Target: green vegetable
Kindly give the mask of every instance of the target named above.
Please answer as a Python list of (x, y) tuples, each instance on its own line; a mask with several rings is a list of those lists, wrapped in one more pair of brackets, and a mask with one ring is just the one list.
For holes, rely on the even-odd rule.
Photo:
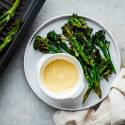
[(76, 51), (77, 52), (80, 54), (85, 62), (90, 65), (90, 63), (93, 61), (91, 60), (90, 62), (90, 58), (88, 54), (87, 56), (83, 51), (83, 49), (79, 42), (77, 40), (75, 34), (74, 36), (74, 32), (73, 32), (71, 27), (69, 26), (71, 25), (66, 24), (62, 27), (63, 33), (69, 40), (71, 44), (71, 45)]
[(106, 60), (108, 59), (103, 59), (105, 58), (101, 59), (100, 66), (100, 72), (101, 76), (102, 76), (108, 81), (109, 76), (111, 75), (113, 71), (112, 72), (112, 68), (109, 61)]
[(44, 38), (40, 36), (36, 36), (33, 46), (35, 50), (38, 50), (44, 53), (47, 53), (52, 52), (57, 53), (61, 52), (59, 48), (55, 48), (57, 47), (47, 38)]
[(73, 14), (68, 21), (68, 24), (74, 27), (74, 28), (83, 29), (87, 27), (88, 27), (86, 22), (84, 18), (77, 15), (78, 14)]
[(19, 19), (17, 19), (14, 25), (10, 31), (9, 31), (7, 35), (2, 42), (0, 46), (0, 53), (5, 50), (6, 47), (10, 44), (17, 34), (19, 30), (22, 23), (23, 22)]
[(16, 12), (16, 11), (18, 8), (20, 4), (21, 0), (16, 0), (14, 4), (11, 9), (7, 11), (4, 15), (0, 17), (0, 32), (2, 32), (2, 31), (8, 22), (12, 19)]
[(62, 29), (64, 36), (66, 36), (69, 40), (73, 35), (74, 33), (71, 26), (70, 25), (66, 23), (63, 27), (62, 25)]
[[(114, 67), (111, 60), (109, 50), (109, 43), (105, 38), (105, 34), (101, 31), (98, 32), (93, 35), (92, 30), (93, 32), (93, 29), (87, 25), (87, 24), (84, 18), (77, 15), (78, 14), (72, 14), (74, 15), (70, 17), (67, 23), (62, 26), (62, 34), (58, 34), (53, 30), (48, 33), (46, 38), (42, 38), (41, 36), (36, 36), (33, 46), (34, 46), (34, 49), (38, 50), (45, 53), (50, 53), (48, 52), (56, 53), (65, 52), (70, 54), (76, 57), (80, 62), (84, 72), (85, 77), (88, 82), (88, 88), (84, 95), (83, 100), (84, 103), (87, 99), (92, 89), (93, 89), (100, 98), (102, 97), (102, 94), (100, 85), (100, 81), (102, 77), (108, 80), (109, 76), (116, 71), (112, 68)], [(103, 51), (104, 56), (101, 55), (99, 50), (98, 47)], [(68, 45), (67, 43), (68, 41)]]
[(70, 24), (65, 24), (62, 28), (64, 34), (69, 40), (72, 47), (75, 51), (73, 52), (78, 53), (77, 56), (79, 56), (79, 54), (84, 62), (85, 60), (85, 63), (91, 67), (92, 75), (93, 80), (94, 78), (94, 85), (92, 86), (97, 94), (101, 98), (102, 93), (101, 95), (100, 83), (100, 79), (99, 68), (97, 66), (95, 59), (93, 59), (93, 57), (92, 53), (93, 53), (97, 50), (95, 46), (92, 42), (92, 38), (91, 33), (92, 35), (92, 29), (88, 27), (83, 18), (79, 17), (75, 15), (74, 15), (69, 19), (68, 23)]
[(88, 88), (85, 93), (83, 99), (83, 103), (86, 101), (91, 91), (94, 87), (94, 79), (93, 79), (89, 69), (88, 68), (84, 61), (82, 61), (82, 60), (79, 56), (78, 59), (80, 62), (82, 66), (86, 80), (88, 81)]
[(104, 55), (107, 60), (107, 62), (108, 60), (110, 64), (113, 72), (116, 73), (114, 66), (112, 62), (109, 50), (110, 44), (111, 43), (107, 41), (105, 37), (105, 31), (101, 30), (97, 32), (96, 32), (94, 36), (93, 35), (93, 40), (98, 47), (100, 47), (100, 48), (102, 51)]

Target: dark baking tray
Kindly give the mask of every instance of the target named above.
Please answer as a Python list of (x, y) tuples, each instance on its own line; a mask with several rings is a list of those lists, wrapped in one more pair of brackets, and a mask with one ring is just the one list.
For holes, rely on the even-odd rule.
[[(17, 13), (15, 17), (18, 16), (16, 17), (20, 17), (22, 18), (24, 22), (21, 28), (16, 37), (11, 44), (7, 50), (1, 55), (0, 56), (0, 75), (2, 74), (5, 68), (10, 60), (12, 56), (16, 51), (17, 45), (20, 45), (18, 44), (23, 41), (21, 40), (27, 35), (25, 35), (28, 30), (30, 27), (33, 21), (40, 9), (43, 5), (45, 1), (46, 0), (22, 0), (21, 3), (20, 8), (19, 8)], [(2, 6), (4, 9), (4, 11), (8, 10), (11, 7), (15, 0), (0, 0), (0, 7)]]

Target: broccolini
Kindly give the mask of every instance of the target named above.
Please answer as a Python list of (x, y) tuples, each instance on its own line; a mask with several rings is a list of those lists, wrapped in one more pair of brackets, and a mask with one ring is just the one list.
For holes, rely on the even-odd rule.
[(6, 25), (14, 16), (16, 12), (16, 11), (18, 8), (20, 4), (21, 0), (16, 0), (14, 4), (5, 14), (0, 17), (0, 32), (2, 32), (2, 31)]
[[(66, 24), (65, 23), (63, 27), (62, 25), (62, 34), (58, 34), (53, 30), (48, 33), (46, 38), (42, 38), (41, 36), (36, 36), (35, 40), (33, 45), (35, 50), (38, 50), (45, 53), (49, 53), (51, 52), (56, 53), (65, 52), (70, 54), (76, 57), (80, 62), (84, 72), (85, 77), (88, 82), (88, 88), (84, 95), (83, 100), (84, 103), (87, 99), (92, 89), (96, 92), (96, 93), (101, 99), (102, 94), (100, 85), (100, 81), (102, 77), (108, 80), (108, 77), (114, 72), (115, 74), (115, 69), (112, 63), (109, 51), (109, 43), (105, 38), (105, 36), (104, 31), (100, 31), (96, 33), (93, 36), (93, 29), (87, 25), (87, 24), (84, 17), (78, 16), (77, 14), (73, 14), (69, 19)], [(104, 56), (103, 57), (100, 53), (100, 49), (103, 51)], [(68, 46), (67, 44), (67, 40), (69, 44)], [(99, 49), (98, 49), (98, 47), (101, 48)]]
[(17, 34), (19, 30), (22, 23), (22, 20), (21, 19), (17, 19), (15, 22), (14, 26), (12, 28), (8, 33), (4, 39), (3, 40), (0, 46), (0, 53), (5, 50), (8, 45), (10, 44)]

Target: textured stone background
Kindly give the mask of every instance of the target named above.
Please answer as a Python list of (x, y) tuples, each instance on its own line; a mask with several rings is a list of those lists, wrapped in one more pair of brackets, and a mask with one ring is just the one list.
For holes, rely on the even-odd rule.
[(43, 7), (39, 13), (33, 24), (25, 38), (22, 42), (17, 52), (12, 59), (9, 64), (2, 77), (0, 77), (0, 125), (54, 125), (52, 118), (53, 114), (56, 110), (50, 107), (37, 98), (37, 97), (32, 91), (27, 82), (25, 78), (23, 67), (23, 59), (25, 47), (28, 40), (35, 29), (42, 23), (54, 17), (55, 16), (76, 12), (83, 15), (89, 16), (97, 20), (101, 23), (105, 25), (114, 36), (117, 42), (120, 49), (122, 60), (122, 66), (124, 66), (125, 64), (124, 57), (125, 59), (125, 0), (47, 0)]

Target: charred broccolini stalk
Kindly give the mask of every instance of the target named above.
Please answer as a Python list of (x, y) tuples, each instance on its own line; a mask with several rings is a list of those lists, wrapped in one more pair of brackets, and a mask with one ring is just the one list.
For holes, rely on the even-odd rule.
[[(93, 58), (91, 53), (93, 53), (95, 48), (91, 43), (90, 45), (91, 37), (92, 30), (87, 30), (86, 29), (85, 31), (83, 26), (86, 26), (85, 28), (88, 27), (88, 29), (89, 29), (88, 25), (87, 27), (85, 22), (85, 24), (83, 24), (84, 22), (83, 20), (82, 23), (82, 25), (79, 20), (81, 19), (81, 20), (83, 19), (81, 17), (77, 18), (74, 14), (73, 17), (71, 17), (67, 23), (72, 22), (73, 25), (71, 27), (70, 24), (65, 24), (62, 28), (64, 34), (69, 40), (72, 47), (75, 51), (75, 53), (79, 53), (79, 54), (84, 62), (90, 67), (91, 67), (93, 79), (94, 79), (94, 89), (96, 93), (97, 93), (100, 98), (101, 98), (102, 94), (101, 95), (100, 80), (99, 74), (100, 75), (98, 72), (99, 72), (99, 68), (97, 67), (95, 59)], [(76, 35), (76, 31), (78, 32), (79, 29), (83, 29), (81, 30), (85, 32), (82, 32), (82, 34)], [(82, 42), (83, 38), (86, 42), (83, 46), (82, 43), (79, 41), (81, 40)], [(87, 46), (90, 51), (90, 53), (88, 53), (86, 47), (87, 49)], [(81, 37), (84, 35), (85, 38)], [(85, 45), (87, 44), (88, 46)]]
[(14, 16), (16, 12), (16, 11), (18, 8), (20, 4), (21, 0), (16, 0), (14, 4), (5, 14), (0, 17), (0, 32), (2, 32), (2, 31), (6, 25)]
[(84, 48), (83, 48), (77, 40), (75, 35), (74, 34), (74, 33), (71, 27), (69, 26), (71, 25), (66, 24), (62, 27), (63, 33), (66, 37), (67, 37), (70, 42), (70, 43), (73, 48), (74, 50), (75, 48), (75, 51), (79, 53), (85, 62), (89, 65), (91, 65), (93, 60), (90, 59), (89, 55), (86, 55), (83, 51)]
[[(87, 91), (86, 92), (84, 96), (83, 102), (84, 101), (85, 101), (88, 96), (88, 95), (92, 89), (93, 87), (95, 91), (101, 98), (100, 80), (100, 76), (103, 76), (107, 81), (108, 79), (108, 78), (112, 72), (108, 62), (103, 58), (102, 57), (99, 51), (96, 47), (93, 41), (92, 40), (91, 34), (79, 31), (80, 32), (76, 32), (75, 37), (76, 35), (77, 40), (81, 43), (83, 48), (85, 48), (84, 51), (84, 53), (88, 54), (86, 55), (92, 55), (92, 56), (93, 58), (94, 56), (95, 63), (94, 61), (95, 66), (92, 69), (89, 67), (91, 69), (93, 76), (94, 81), (92, 80), (92, 84), (90, 80), (90, 83), (88, 80), (88, 84), (89, 82), (90, 84)], [(87, 38), (85, 34), (84, 36), (84, 33), (87, 34), (90, 34), (90, 35), (88, 35)], [(94, 86), (93, 81), (95, 84)], [(94, 54), (93, 56), (92, 54)]]
[(12, 28), (8, 33), (1, 43), (0, 48), (0, 53), (5, 50), (8, 45), (10, 44), (17, 34), (19, 30), (22, 23), (22, 20), (21, 19), (17, 19), (14, 24)]
[(105, 37), (105, 31), (103, 30), (99, 30), (101, 31), (96, 32), (94, 36), (93, 34), (93, 40), (96, 45), (101, 49), (104, 55), (107, 60), (107, 62), (108, 60), (110, 64), (113, 72), (116, 73), (116, 71), (112, 62), (111, 57), (109, 51), (110, 42), (107, 41)]
[(101, 76), (102, 76), (108, 81), (109, 76), (113, 73), (112, 68), (109, 62), (109, 61), (106, 60), (108, 59), (102, 58), (100, 64), (100, 72)]

